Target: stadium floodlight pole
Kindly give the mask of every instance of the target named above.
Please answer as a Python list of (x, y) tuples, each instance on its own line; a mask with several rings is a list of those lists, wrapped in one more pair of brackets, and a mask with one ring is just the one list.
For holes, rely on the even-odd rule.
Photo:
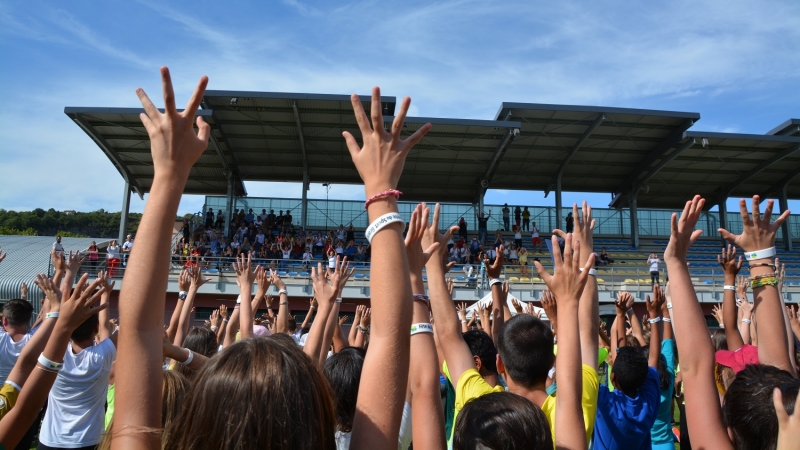
[[(727, 212), (727, 196), (722, 196), (718, 199), (719, 221), (719, 228), (728, 229)], [(723, 246), (727, 245), (727, 241), (723, 238), (721, 238)]]
[(124, 187), (124, 191), (122, 207), (120, 221), (119, 238), (118, 242), (121, 243), (125, 242), (125, 240), (128, 224), (129, 212), (129, 208), (131, 193), (131, 188), (130, 183), (126, 181)]
[(630, 194), (629, 202), (630, 214), (631, 236), (631, 246), (636, 249), (639, 249), (639, 241), (638, 218), (638, 213), (637, 200), (639, 188), (638, 187), (635, 191)]
[(234, 188), (235, 181), (233, 175), (229, 170), (225, 174), (227, 178), (227, 185), (226, 208), (225, 221), (224, 232), (226, 237), (230, 235), (230, 225), (232, 220), (234, 197)]

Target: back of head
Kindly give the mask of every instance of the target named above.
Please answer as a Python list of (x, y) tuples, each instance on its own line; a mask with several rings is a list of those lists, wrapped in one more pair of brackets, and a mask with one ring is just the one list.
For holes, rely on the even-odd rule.
[(480, 358), (482, 368), (492, 374), (497, 374), (496, 360), (497, 350), (491, 338), (486, 332), (478, 330), (472, 330), (462, 334), (464, 339), (470, 350), (472, 355)]
[(162, 395), (162, 428), (167, 431), (171, 425), (178, 417), (184, 406), (184, 402), (190, 386), (187, 378), (178, 372), (167, 370), (163, 370)]
[(237, 342), (214, 357), (197, 374), (178, 420), (173, 423), (166, 434), (164, 449), (207, 448), (223, 450), (247, 448), (271, 449), (306, 448), (334, 450), (335, 416), (329, 385), (316, 365), (301, 350), (291, 337), (284, 335), (275, 335), (270, 337), (247, 339)]
[[(217, 353), (219, 347), (216, 336), (210, 329), (203, 327), (193, 327), (186, 336), (183, 343), (183, 347), (188, 349), (195, 353), (200, 354), (209, 358), (213, 356)], [(173, 370), (184, 375), (190, 379), (195, 375), (196, 371), (185, 365), (179, 364), (175, 364)]]
[(717, 329), (712, 335), (712, 343), (716, 351), (724, 350), (728, 350), (727, 340), (725, 332), (723, 329)]
[(347, 432), (351, 431), (356, 408), (357, 397), (366, 350), (355, 347), (348, 347), (341, 350), (326, 360), (323, 372), (331, 387), (336, 405), (336, 423), (338, 431)]
[(627, 394), (631, 394), (635, 392), (643, 385), (647, 378), (648, 370), (648, 359), (640, 349), (629, 347), (620, 347), (614, 361), (613, 370), (618, 388)]
[(484, 395), (468, 402), (458, 415), (453, 436), (453, 450), (491, 449), (533, 449), (552, 450), (553, 442), (549, 424), (545, 415), (539, 407), (523, 397), (508, 392), (501, 392)]
[(99, 326), (99, 319), (97, 313), (96, 313), (88, 317), (88, 318), (71, 333), (71, 340), (78, 342), (94, 339)]
[(516, 383), (529, 388), (536, 384), (545, 382), (548, 372), (552, 368), (555, 357), (553, 351), (554, 339), (552, 331), (545, 322), (529, 314), (518, 314), (503, 324), (498, 337), (497, 348), (509, 377)]
[(3, 307), (3, 317), (8, 320), (9, 325), (16, 327), (29, 325), (33, 312), (33, 306), (28, 301), (21, 299), (12, 299), (5, 303)]
[(790, 416), (794, 412), (800, 381), (792, 377), (790, 373), (769, 365), (747, 365), (744, 370), (738, 373), (726, 393), (723, 406), (723, 416), (733, 438), (735, 449), (773, 450), (777, 447), (778, 425), (773, 400), (773, 391), (776, 387), (781, 389), (785, 410)]

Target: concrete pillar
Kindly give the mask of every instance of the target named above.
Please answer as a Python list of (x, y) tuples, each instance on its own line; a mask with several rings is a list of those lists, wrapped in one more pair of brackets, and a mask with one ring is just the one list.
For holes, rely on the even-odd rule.
[[(783, 237), (783, 244), (784, 250), (788, 251), (792, 251), (791, 227), (790, 228), (791, 214), (787, 219), (781, 226)], [(779, 204), (781, 212), (785, 211), (789, 209), (787, 192), (786, 191), (786, 186), (784, 185), (781, 189), (779, 193)]]
[(228, 181), (226, 203), (225, 225), (224, 229), (224, 233), (226, 238), (230, 236), (230, 226), (232, 218), (233, 211), (234, 195), (234, 179), (232, 174), (228, 174)]
[(301, 212), (301, 220), (300, 225), (304, 230), (307, 226), (308, 202), (307, 193), (309, 189), (309, 183), (307, 174), (304, 174), (304, 177), (302, 189)]
[(555, 224), (555, 228), (559, 229), (563, 229), (565, 226), (565, 222), (560, 222), (563, 220), (562, 211), (562, 188), (561, 184), (562, 178), (561, 174), (559, 173), (556, 178), (555, 191), (555, 204), (556, 202), (555, 211), (556, 219)]
[(637, 193), (633, 193), (630, 197), (629, 205), (630, 209), (631, 240), (631, 247), (638, 249), (639, 247), (638, 215), (637, 198), (638, 190)]
[[(727, 197), (719, 198), (719, 216), (720, 214), (719, 223), (719, 227), (728, 230), (727, 213)], [(726, 240), (721, 238), (722, 244), (724, 248), (728, 243)]]
[(121, 245), (125, 240), (127, 232), (129, 213), (129, 206), (131, 194), (131, 190), (129, 182), (125, 182), (120, 222), (120, 226), (118, 244)]

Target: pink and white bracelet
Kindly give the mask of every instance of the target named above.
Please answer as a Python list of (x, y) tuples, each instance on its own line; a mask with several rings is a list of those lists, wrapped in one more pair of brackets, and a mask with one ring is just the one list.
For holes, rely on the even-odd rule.
[(381, 198), (387, 197), (393, 194), (397, 200), (403, 193), (395, 189), (391, 189), (386, 191), (379, 193), (373, 196), (366, 200), (365, 205), (365, 211), (370, 204), (377, 200)]

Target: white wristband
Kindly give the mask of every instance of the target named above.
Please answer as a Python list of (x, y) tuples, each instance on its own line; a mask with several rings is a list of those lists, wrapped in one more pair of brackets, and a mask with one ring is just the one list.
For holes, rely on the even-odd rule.
[(672, 309), (672, 303), (670, 302), (667, 303), (667, 308), (670, 309)]
[(240, 294), (237, 298), (236, 302), (237, 304), (241, 304), (241, 296)]
[(769, 248), (745, 253), (745, 256), (748, 261), (770, 258), (774, 257), (776, 254), (776, 250), (774, 246)]
[(724, 285), (724, 290), (729, 290), (734, 291), (736, 290), (736, 286), (730, 285)]
[(212, 331), (215, 331), (219, 329), (219, 327), (218, 326), (212, 325), (211, 328)]
[(657, 317), (648, 320), (650, 324), (654, 324), (659, 322), (663, 319), (661, 317)]
[(461, 320), (461, 323), (464, 324), (468, 323), (467, 320)]
[(750, 319), (743, 318), (742, 320), (741, 318), (741, 322), (744, 323), (750, 324), (752, 323)]
[(50, 313), (46, 313), (45, 317), (46, 319), (53, 318), (58, 318), (59, 316), (59, 312), (48, 312)]
[(501, 279), (496, 278), (490, 280), (489, 285), (491, 287), (495, 285), (495, 284), (499, 284), (503, 282), (503, 280)]
[(288, 297), (288, 291), (285, 289), (280, 289), (278, 293), (280, 294), (278, 295), (287, 295)]
[(671, 323), (673, 319), (669, 318), (666, 317), (662, 319), (663, 321), (663, 322), (667, 323)]
[[(591, 276), (597, 276), (597, 272), (595, 268), (590, 268), (588, 274)], [(580, 268), (580, 271), (582, 272), (585, 270), (582, 268)]]
[(182, 362), (178, 361), (179, 364), (184, 365), (189, 365), (193, 360), (194, 356), (194, 352), (188, 349), (186, 349), (189, 353), (188, 358), (184, 361)]
[(45, 357), (43, 353), (38, 357), (38, 363), (50, 370), (56, 371), (60, 371), (63, 367), (65, 363), (59, 363), (52, 361)]
[(433, 326), (429, 323), (418, 323), (416, 324), (412, 324), (410, 334), (412, 336), (419, 333), (428, 333), (433, 334)]
[(227, 318), (223, 318), (223, 322), (226, 323), (230, 322), (229, 321), (229, 319)]
[(394, 223), (404, 223), (402, 218), (399, 213), (395, 212), (391, 212), (384, 215), (378, 218), (369, 225), (365, 232), (365, 237), (370, 243), (375, 234), (381, 230), (388, 225)]
[(339, 297), (335, 299), (335, 303), (342, 303), (342, 299), (343, 298)]

